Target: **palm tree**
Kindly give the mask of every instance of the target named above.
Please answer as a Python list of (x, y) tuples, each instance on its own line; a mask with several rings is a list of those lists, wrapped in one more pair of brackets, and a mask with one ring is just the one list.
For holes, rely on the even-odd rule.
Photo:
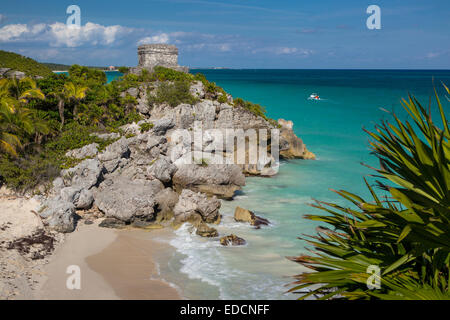
[(54, 91), (49, 94), (53, 96), (58, 100), (58, 110), (60, 118), (61, 123), (60, 125), (60, 129), (62, 129), (64, 125), (65, 121), (65, 118), (64, 114), (66, 95), (65, 97), (64, 89), (56, 91)]
[(30, 99), (44, 99), (45, 96), (37, 86), (35, 81), (28, 77), (19, 80), (15, 77), (10, 80), (8, 85), (11, 96), (21, 102), (26, 103)]
[(21, 145), (19, 138), (14, 134), (7, 132), (8, 123), (11, 119), (9, 114), (3, 110), (0, 114), (0, 150), (9, 154), (13, 156), (17, 156), (17, 148), (22, 146)]
[(70, 101), (73, 100), (75, 104), (73, 113), (74, 115), (74, 119), (76, 118), (78, 103), (86, 97), (86, 92), (88, 89), (87, 87), (83, 87), (73, 83), (74, 82), (66, 82), (61, 90), (50, 93), (58, 99), (58, 109), (61, 121), (61, 130), (64, 125), (65, 121), (64, 110), (65, 112), (65, 105), (66, 101)]
[[(317, 236), (307, 236), (302, 238), (314, 247), (313, 253), (290, 258), (313, 271), (297, 275), (295, 285), (290, 291), (302, 294), (301, 299), (314, 295), (319, 298), (370, 299), (450, 299), (450, 133), (446, 115), (436, 92), (436, 101), (440, 114), (440, 125), (432, 121), (430, 113), (412, 96), (402, 103), (410, 119), (403, 122), (393, 113), (395, 124), (383, 122), (372, 132), (366, 131), (372, 139), (370, 146), (380, 162), (380, 168), (376, 169), (377, 184), (386, 193), (382, 197), (365, 181), (373, 199), (367, 200), (343, 190), (334, 191), (349, 202), (351, 206), (343, 206), (333, 203), (318, 201), (312, 206), (325, 211), (328, 215), (309, 215), (305, 218), (329, 224), (333, 228), (319, 227)], [(380, 287), (368, 288), (369, 280), (378, 280)], [(367, 270), (374, 270), (373, 265), (381, 272), (374, 277)], [(444, 86), (448, 94), (449, 89)]]
[(11, 96), (10, 91), (10, 80), (8, 79), (0, 79), (0, 110), (14, 111), (16, 107), (18, 101)]
[(65, 95), (68, 100), (70, 100), (74, 101), (74, 105), (73, 114), (74, 119), (77, 119), (78, 109), (78, 105), (86, 96), (86, 92), (89, 88), (81, 86), (72, 82), (67, 82), (64, 86)]
[(13, 156), (17, 156), (17, 148), (21, 146), (20, 139), (15, 134), (11, 133), (11, 129), (14, 125), (14, 119), (13, 121), (14, 114), (17, 109), (15, 105), (12, 109), (10, 104), (4, 102), (10, 99), (6, 97), (0, 97), (0, 149), (5, 152)]
[(53, 128), (49, 125), (49, 120), (48, 122), (49, 114), (41, 110), (35, 110), (32, 115), (34, 131), (33, 129), (34, 136), (34, 140), (33, 138), (35, 144), (39, 145), (42, 143), (42, 139), (53, 132)]
[(45, 120), (41, 118), (37, 115), (38, 111), (29, 109), (24, 107), (28, 100), (36, 98), (41, 99), (45, 98), (42, 92), (37, 87), (35, 81), (29, 78), (19, 80), (15, 79), (0, 79), (0, 149), (5, 152), (13, 156), (17, 156), (17, 148), (23, 148), (21, 140), (32, 135), (36, 135), (35, 140), (40, 142), (41, 136), (49, 133), (49, 129)]

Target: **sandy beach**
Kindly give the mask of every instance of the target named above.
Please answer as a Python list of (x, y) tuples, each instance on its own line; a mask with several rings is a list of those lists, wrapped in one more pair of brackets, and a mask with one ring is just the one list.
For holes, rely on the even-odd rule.
[[(171, 231), (163, 230), (144, 231), (140, 230), (117, 230), (101, 228), (96, 224), (90, 225), (80, 225), (74, 233), (68, 235), (65, 241), (54, 253), (44, 271), (46, 275), (46, 280), (36, 295), (36, 299), (177, 299), (181, 298), (177, 291), (167, 283), (158, 278), (158, 270), (152, 255), (159, 250), (167, 249), (165, 245), (157, 241), (153, 241), (152, 237), (164, 236)], [(81, 275), (81, 289), (67, 290), (66, 281), (71, 275), (65, 272), (70, 265), (79, 266)]]

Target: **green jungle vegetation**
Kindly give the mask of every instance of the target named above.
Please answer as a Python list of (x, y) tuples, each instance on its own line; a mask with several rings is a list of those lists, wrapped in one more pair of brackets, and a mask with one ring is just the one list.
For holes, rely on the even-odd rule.
[(52, 70), (45, 65), (38, 62), (30, 58), (11, 52), (0, 50), (0, 68), (9, 68), (13, 70), (25, 72), (26, 75), (31, 77), (40, 76), (48, 76), (52, 74)]
[[(72, 65), (66, 74), (47, 73), (43, 79), (36, 80), (29, 77), (22, 79), (0, 79), (0, 182), (15, 190), (26, 191), (35, 191), (37, 186), (50, 186), (51, 181), (59, 174), (60, 170), (74, 166), (81, 161), (65, 157), (66, 152), (95, 142), (99, 144), (101, 150), (114, 141), (101, 139), (92, 133), (120, 132), (120, 127), (126, 124), (142, 120), (141, 115), (136, 111), (137, 99), (128, 93), (127, 89), (143, 87), (147, 89), (150, 105), (165, 103), (173, 107), (181, 103), (195, 103), (199, 100), (189, 92), (190, 84), (194, 81), (202, 81), (207, 89), (206, 94), (208, 98), (223, 101), (223, 97), (227, 98), (225, 91), (209, 81), (201, 74), (193, 75), (158, 66), (151, 73), (144, 69), (140, 75), (126, 73), (117, 80), (108, 83), (104, 71), (77, 65)], [(151, 130), (152, 124), (145, 124), (140, 125), (142, 133)]]

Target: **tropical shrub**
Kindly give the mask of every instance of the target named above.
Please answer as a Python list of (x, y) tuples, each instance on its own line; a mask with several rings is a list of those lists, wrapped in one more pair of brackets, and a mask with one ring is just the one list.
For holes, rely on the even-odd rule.
[(165, 82), (160, 83), (156, 90), (156, 96), (149, 94), (148, 102), (151, 106), (156, 103), (168, 103), (172, 108), (182, 103), (190, 104), (194, 104), (198, 101), (190, 92), (190, 85), (188, 81), (184, 80), (178, 80), (173, 83), (169, 83)]
[(143, 133), (148, 131), (153, 128), (154, 124), (152, 123), (142, 123), (140, 126), (140, 132)]
[(103, 150), (105, 147), (114, 141), (113, 139), (105, 140), (101, 139), (96, 136), (91, 134), (98, 131), (98, 127), (82, 125), (76, 122), (71, 122), (65, 125), (63, 130), (53, 139), (42, 146), (42, 152), (26, 153), (19, 157), (12, 157), (6, 154), (0, 157), (0, 175), (5, 183), (11, 188), (18, 190), (29, 190), (35, 187), (39, 184), (49, 182), (57, 176), (61, 170), (76, 165), (79, 161), (65, 157), (65, 153), (70, 150), (76, 149), (95, 142), (99, 145), (99, 151)]
[[(290, 258), (313, 271), (297, 275), (291, 291), (302, 294), (300, 300), (312, 295), (321, 299), (333, 298), (352, 299), (450, 299), (449, 283), (450, 271), (450, 132), (443, 107), (435, 91), (436, 103), (440, 113), (440, 121), (434, 123), (429, 112), (412, 96), (401, 102), (410, 119), (402, 121), (393, 113), (394, 123), (384, 122), (376, 126), (374, 132), (365, 131), (371, 136), (370, 146), (381, 164), (379, 168), (371, 168), (376, 172), (377, 186), (382, 189), (381, 194), (365, 181), (373, 199), (367, 200), (344, 190), (334, 191), (349, 202), (350, 206), (342, 206), (334, 203), (318, 201), (311, 206), (324, 211), (327, 215), (307, 215), (307, 219), (327, 223), (328, 227), (319, 227), (317, 235), (303, 237), (313, 248), (313, 253)], [(380, 276), (372, 275), (367, 271), (374, 266), (380, 270)], [(372, 290), (367, 286), (378, 279), (380, 286)]]
[(78, 83), (82, 83), (85, 85), (101, 84), (105, 84), (107, 80), (105, 72), (95, 69), (89, 68), (85, 66), (76, 65), (72, 65), (69, 69), (69, 76), (73, 82)]
[(242, 98), (235, 98), (233, 101), (235, 107), (241, 107), (249, 111), (258, 116), (260, 116), (267, 120), (268, 119), (265, 114), (266, 110), (261, 106), (259, 104), (255, 104), (251, 102), (243, 100)]
[(118, 68), (118, 71), (123, 74), (127, 74), (129, 72), (129, 68), (124, 66), (122, 66)]
[(195, 77), (191, 74), (178, 71), (168, 68), (160, 66), (156, 66), (154, 69), (153, 75), (155, 80), (164, 81), (186, 81), (191, 82)]

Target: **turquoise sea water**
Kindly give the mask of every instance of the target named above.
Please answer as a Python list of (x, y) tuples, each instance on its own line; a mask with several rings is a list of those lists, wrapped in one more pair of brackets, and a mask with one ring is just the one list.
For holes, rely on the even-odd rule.
[[(297, 238), (303, 234), (314, 234), (317, 224), (302, 218), (306, 214), (320, 212), (306, 205), (316, 199), (346, 204), (329, 189), (344, 189), (368, 198), (363, 178), (372, 172), (360, 163), (377, 166), (377, 161), (370, 154), (367, 136), (361, 128), (373, 129), (374, 124), (391, 117), (382, 108), (396, 111), (402, 119), (405, 115), (399, 101), (411, 92), (426, 106), (433, 91), (433, 78), (439, 92), (443, 93), (440, 83), (450, 84), (450, 71), (389, 71), (349, 70), (192, 70), (192, 73), (203, 72), (210, 81), (215, 82), (235, 97), (240, 97), (265, 106), (269, 117), (276, 119), (282, 118), (294, 121), (294, 131), (317, 156), (317, 161), (294, 160), (282, 162), (279, 174), (272, 178), (248, 177), (242, 192), (232, 201), (222, 201), (223, 221), (217, 228), (221, 235), (233, 233), (247, 240), (248, 244), (242, 247), (222, 247), (218, 242), (192, 235), (187, 225), (176, 231), (176, 237), (170, 241), (176, 249), (175, 255), (161, 257), (161, 276), (178, 287), (184, 297), (194, 299), (295, 299), (293, 295), (284, 293), (288, 288), (289, 276), (303, 272), (300, 266), (284, 258), (305, 253), (305, 243)], [(252, 229), (247, 225), (233, 222), (233, 214), (236, 206), (247, 208), (272, 221), (272, 226), (256, 230)], [(307, 99), (312, 92), (321, 96), (321, 101), (312, 101)], [(108, 82), (119, 76), (119, 72), (107, 72)], [(442, 99), (445, 109), (449, 112), (449, 101)], [(434, 108), (434, 117), (439, 116)]]
[[(292, 299), (296, 296), (284, 293), (287, 289), (286, 285), (291, 281), (288, 276), (302, 272), (300, 266), (284, 258), (305, 252), (305, 243), (297, 238), (303, 234), (314, 234), (316, 224), (301, 217), (306, 214), (319, 212), (307, 205), (314, 199), (344, 203), (330, 188), (347, 190), (368, 197), (362, 178), (371, 172), (359, 162), (377, 166), (377, 161), (370, 154), (367, 135), (362, 131), (362, 126), (370, 129), (382, 119), (390, 119), (389, 115), (379, 109), (395, 110), (401, 117), (405, 116), (400, 105), (400, 99), (407, 96), (408, 90), (424, 103), (428, 103), (433, 88), (432, 76), (441, 93), (440, 80), (450, 85), (450, 71), (385, 71), (341, 70), (192, 70), (204, 73), (209, 80), (215, 82), (235, 97), (240, 97), (265, 106), (269, 117), (293, 120), (295, 133), (302, 138), (310, 150), (318, 156), (316, 161), (295, 160), (282, 163), (279, 174), (272, 178), (248, 178), (242, 193), (232, 201), (223, 201), (221, 212), (224, 216), (222, 223), (217, 228), (221, 235), (233, 233), (246, 239), (248, 243), (245, 247), (222, 247), (216, 242), (191, 235), (187, 227), (181, 227), (172, 243), (178, 251), (169, 261), (169, 268), (163, 275), (166, 279), (176, 284), (187, 298), (210, 299), (220, 298), (231, 299)], [(233, 214), (236, 206), (247, 208), (268, 219), (274, 224), (270, 227), (255, 230), (233, 221)], [(318, 101), (306, 100), (312, 92), (319, 94), (322, 100)], [(449, 109), (449, 103), (444, 99), (445, 108)]]

